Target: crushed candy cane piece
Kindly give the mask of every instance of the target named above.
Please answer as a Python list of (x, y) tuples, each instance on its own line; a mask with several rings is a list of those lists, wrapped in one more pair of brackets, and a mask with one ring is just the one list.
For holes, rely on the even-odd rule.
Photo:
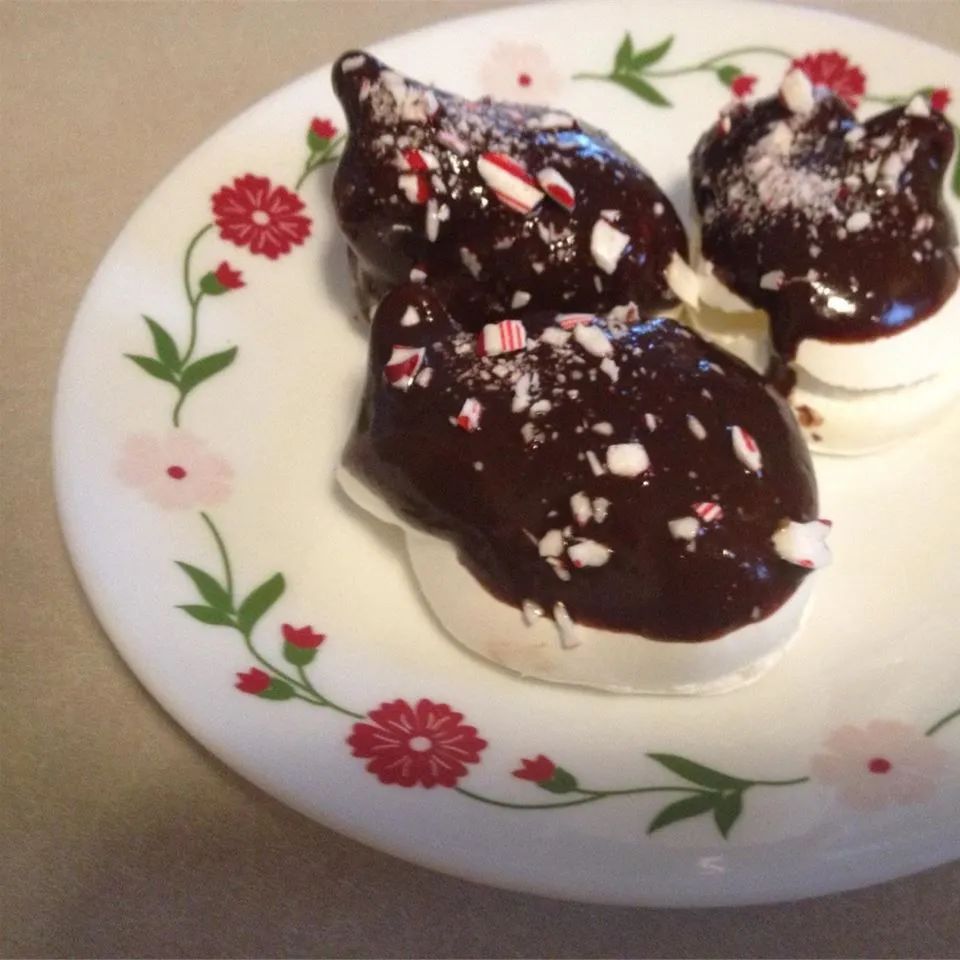
[(398, 389), (406, 391), (412, 384), (423, 363), (426, 352), (425, 348), (417, 348), (394, 345), (390, 358), (384, 368), (384, 374), (389, 384)]
[(792, 113), (801, 114), (806, 114), (812, 111), (815, 105), (815, 100), (813, 86), (810, 79), (804, 71), (798, 68), (794, 68), (787, 73), (780, 86), (780, 95), (783, 102)]
[(426, 203), (430, 195), (429, 185), (425, 177), (420, 174), (410, 173), (404, 173), (399, 175), (399, 187), (406, 197), (409, 202), (416, 204), (422, 204)]
[(707, 437), (707, 431), (699, 419), (692, 414), (688, 414), (686, 420), (688, 428), (695, 438), (702, 441)]
[(429, 367), (425, 367), (415, 376), (415, 382), (418, 387), (425, 388), (429, 386), (433, 376), (433, 369)]
[(682, 517), (668, 521), (668, 529), (671, 537), (688, 541), (692, 541), (698, 534), (700, 527), (698, 519), (694, 517)]
[(418, 283), (424, 282), (427, 278), (427, 273), (423, 267), (419, 265), (415, 265), (410, 271), (409, 278), (411, 282)]
[(926, 117), (930, 117), (930, 112), (929, 105), (925, 97), (919, 94), (911, 99), (904, 112), (907, 116)]
[(547, 167), (537, 172), (537, 180), (540, 186), (550, 198), (570, 212), (575, 208), (576, 202), (575, 191), (568, 181), (554, 167)]
[(711, 501), (705, 502), (695, 502), (692, 506), (694, 513), (702, 520), (706, 522), (713, 522), (718, 521), (723, 518), (723, 512), (722, 508), (718, 503)]
[(635, 477), (645, 472), (650, 467), (650, 461), (644, 446), (635, 442), (619, 444), (613, 444), (606, 449), (606, 465), (611, 473), (618, 476)]
[(530, 392), (532, 382), (530, 373), (524, 373), (519, 377), (514, 385), (514, 393), (511, 405), (511, 409), (513, 413), (520, 413), (527, 409), (531, 401)]
[(630, 241), (630, 237), (615, 227), (605, 219), (600, 218), (595, 223), (592, 229), (590, 241), (590, 249), (594, 260), (598, 267), (608, 274), (613, 274)]
[(523, 599), (521, 608), (523, 621), (528, 626), (532, 626), (537, 620), (545, 615), (545, 610), (538, 604), (534, 601), (527, 599)]
[(851, 233), (859, 232), (865, 229), (870, 225), (872, 218), (869, 211), (861, 210), (853, 213), (849, 216), (845, 224), (846, 230)]
[(574, 340), (587, 352), (596, 357), (609, 357), (613, 352), (613, 346), (603, 330), (596, 326), (579, 324), (573, 327)]
[(410, 327), (418, 325), (421, 321), (420, 313), (412, 306), (408, 306), (400, 320), (400, 325), (404, 327)]
[(568, 547), (567, 553), (572, 563), (575, 568), (592, 567), (599, 567), (604, 565), (608, 562), (612, 552), (610, 548), (593, 540), (584, 539)]
[(765, 273), (761, 276), (759, 285), (763, 289), (775, 291), (782, 288), (785, 278), (785, 272), (782, 270), (773, 270)]
[(529, 174), (517, 161), (502, 153), (486, 152), (477, 161), (477, 170), (482, 179), (489, 185), (498, 199), (512, 210), (524, 214), (529, 213), (539, 205), (544, 195), (537, 187), (534, 180)]
[(469, 151), (469, 144), (456, 134), (450, 131), (444, 130), (436, 133), (436, 140), (442, 145), (452, 150), (460, 156), (466, 155)]
[(580, 646), (580, 641), (576, 633), (576, 626), (569, 614), (566, 607), (561, 601), (553, 606), (553, 615), (562, 649), (570, 649)]
[(830, 563), (831, 559), (830, 551), (825, 541), (833, 525), (828, 521), (820, 519), (808, 522), (787, 521), (780, 526), (771, 538), (774, 548), (779, 556), (787, 562), (809, 569), (818, 569)]
[(495, 356), (504, 353), (514, 352), (526, 348), (526, 331), (522, 321), (510, 319), (494, 324), (486, 324), (479, 335), (477, 351), (479, 355)]
[(569, 340), (571, 336), (570, 332), (562, 330), (558, 327), (548, 327), (541, 334), (539, 338), (541, 342), (547, 343), (553, 346), (562, 346)]
[(594, 521), (599, 524), (604, 522), (608, 515), (611, 502), (608, 498), (599, 497), (592, 500), (592, 511)]
[(586, 313), (567, 313), (558, 315), (556, 322), (562, 329), (571, 331), (579, 325), (591, 325), (596, 317), (592, 314)]
[(759, 448), (753, 436), (740, 426), (733, 426), (731, 430), (731, 439), (734, 452), (741, 463), (754, 473), (760, 472), (762, 465), (762, 456)]
[(439, 170), (439, 162), (435, 155), (427, 151), (416, 149), (408, 149), (400, 152), (397, 163), (401, 170), (417, 173)]
[(542, 537), (538, 543), (538, 552), (541, 557), (558, 557), (563, 554), (564, 546), (564, 538), (561, 529), (551, 529)]
[(583, 491), (579, 491), (571, 496), (570, 501), (571, 512), (575, 520), (579, 526), (583, 526), (592, 518), (593, 512), (590, 499)]
[(479, 400), (472, 397), (465, 400), (456, 421), (458, 426), (469, 433), (479, 429), (483, 407)]
[(521, 290), (514, 291), (511, 301), (511, 309), (519, 309), (524, 307), (531, 301), (531, 296), (527, 291)]

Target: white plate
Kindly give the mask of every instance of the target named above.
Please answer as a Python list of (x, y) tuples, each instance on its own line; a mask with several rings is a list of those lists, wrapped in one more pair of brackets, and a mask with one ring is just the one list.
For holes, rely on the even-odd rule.
[[(870, 884), (960, 856), (960, 665), (956, 479), (960, 474), (960, 412), (889, 454), (861, 460), (818, 460), (824, 513), (835, 520), (835, 564), (820, 577), (813, 615), (784, 662), (757, 685), (716, 699), (618, 697), (525, 682), (467, 654), (443, 634), (420, 600), (396, 534), (363, 517), (335, 490), (332, 474), (355, 414), (366, 355), (362, 329), (354, 323), (344, 255), (328, 198), (332, 165), (309, 174), (301, 193), (310, 236), (273, 260), (208, 230), (192, 250), (190, 289), (224, 260), (243, 273), (244, 287), (200, 300), (195, 359), (238, 347), (233, 364), (196, 386), (172, 429), (175, 387), (149, 375), (123, 354), (153, 355), (155, 346), (141, 313), (163, 325), (184, 353), (191, 328), (181, 268), (189, 239), (212, 220), (211, 196), (249, 172), (293, 189), (308, 157), (305, 129), (314, 115), (342, 123), (325, 67), (270, 96), (219, 131), (160, 184), (130, 221), (100, 267), (79, 311), (60, 374), (55, 436), (59, 504), (73, 559), (100, 619), (134, 672), (181, 724), (226, 762), (270, 793), (335, 829), (410, 860), (476, 880), (549, 895), (624, 904), (721, 906), (801, 897)], [(712, 70), (675, 71), (709, 59), (759, 77), (757, 93), (772, 92), (788, 61), (768, 49), (716, 57), (729, 48), (784, 48), (796, 55), (842, 46), (874, 96), (901, 97), (920, 87), (960, 86), (960, 60), (944, 51), (866, 24), (774, 5), (620, 2), (529, 6), (447, 24), (381, 44), (373, 51), (403, 71), (468, 94), (527, 95), (570, 110), (607, 129), (642, 161), (686, 212), (685, 155), (730, 94)], [(204, 602), (178, 560), (225, 579), (215, 529), (229, 555), (235, 600), (268, 583), (242, 612), (252, 650), (238, 628), (203, 624), (176, 607)], [(675, 107), (655, 107), (619, 85), (571, 75), (608, 72), (627, 28), (637, 52), (674, 34), (673, 47), (645, 75)], [(263, 666), (258, 656), (302, 683), (300, 698), (268, 699), (234, 689), (235, 674)], [(383, 756), (408, 763), (367, 770), (372, 724), (414, 715), (402, 703), (434, 703)], [(302, 673), (284, 657), (283, 623), (327, 635)], [(680, 799), (688, 816), (648, 834), (653, 818)], [(431, 789), (423, 781), (453, 754), (464, 763)], [(391, 705), (366, 721), (319, 705), (315, 689), (358, 716)], [(385, 784), (388, 768), (414, 785)], [(526, 781), (511, 774), (539, 756)], [(268, 693), (292, 690), (275, 680)]]

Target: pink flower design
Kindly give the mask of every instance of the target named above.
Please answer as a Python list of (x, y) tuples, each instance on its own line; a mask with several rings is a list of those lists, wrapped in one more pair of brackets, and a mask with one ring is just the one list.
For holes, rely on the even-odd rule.
[(824, 51), (806, 55), (793, 61), (791, 66), (802, 70), (814, 85), (827, 87), (848, 103), (850, 107), (855, 108), (866, 90), (866, 79), (862, 70), (837, 51)]
[(452, 787), (468, 772), (466, 764), (479, 763), (479, 754), (488, 744), (477, 736), (477, 729), (463, 723), (463, 715), (454, 711), (446, 704), (436, 704), (427, 699), (421, 699), (413, 706), (400, 698), (369, 712), (370, 723), (356, 723), (347, 742), (353, 749), (353, 756), (370, 759), (365, 768), (383, 783), (411, 787), (419, 785), (429, 788), (438, 785)]
[(116, 473), (125, 484), (139, 488), (148, 499), (164, 508), (181, 508), (210, 507), (223, 502), (230, 495), (233, 472), (227, 461), (209, 451), (205, 442), (183, 431), (172, 431), (164, 437), (147, 434), (132, 435), (123, 443)]
[(501, 42), (493, 48), (481, 66), (482, 93), (504, 100), (537, 103), (546, 103), (558, 92), (563, 82), (562, 74), (553, 64), (545, 50), (537, 44)]
[(223, 186), (212, 198), (212, 206), (221, 237), (242, 247), (248, 245), (252, 253), (261, 254), (273, 260), (290, 251), (293, 245), (301, 245), (310, 234), (310, 219), (299, 212), (304, 209), (304, 203), (299, 197), (282, 186), (273, 187), (269, 179), (248, 174), (240, 178), (235, 178), (233, 187)]
[(814, 756), (811, 765), (812, 778), (835, 789), (843, 803), (858, 811), (875, 811), (887, 806), (921, 803), (930, 799), (936, 789), (939, 775), (945, 764), (946, 752), (933, 740), (912, 726), (893, 720), (873, 720), (864, 727), (846, 726), (837, 729), (825, 740), (823, 752)]

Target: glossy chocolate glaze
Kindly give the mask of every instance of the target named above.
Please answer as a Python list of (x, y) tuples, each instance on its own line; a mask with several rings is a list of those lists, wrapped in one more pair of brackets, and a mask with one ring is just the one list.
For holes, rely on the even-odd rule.
[[(518, 607), (527, 599), (550, 611), (561, 601), (575, 622), (670, 641), (706, 641), (771, 614), (790, 597), (808, 571), (780, 559), (769, 539), (783, 520), (807, 521), (816, 517), (816, 487), (810, 459), (787, 406), (744, 364), (668, 319), (638, 320), (636, 310), (615, 310), (614, 319), (593, 322), (609, 338), (611, 352), (604, 362), (573, 335), (563, 345), (535, 339), (550, 327), (549, 337), (563, 337), (554, 312), (525, 317), (528, 349), (496, 356), (478, 356), (476, 333), (464, 333), (429, 286), (412, 284), (396, 288), (382, 301), (373, 320), (367, 387), (359, 423), (345, 456), (346, 465), (412, 524), (453, 542), (464, 565), (496, 598)], [(559, 531), (567, 548), (583, 537), (613, 551), (604, 565), (575, 568), (564, 552), (559, 571), (539, 554), (538, 543), (551, 530)], [(396, 345), (424, 348), (428, 383), (414, 382), (405, 391), (387, 381), (384, 369)], [(603, 464), (610, 444), (642, 443), (651, 465), (639, 476), (596, 474), (588, 450)], [(673, 538), (667, 523), (694, 515), (693, 504), (710, 501), (721, 504), (723, 518), (701, 524), (693, 541)], [(753, 474), (734, 453), (731, 437), (735, 425), (753, 434), (762, 454), (762, 470)], [(456, 424), (466, 399), (475, 397), (483, 406), (478, 429), (469, 431)], [(594, 512), (582, 527), (573, 518), (571, 496), (585, 493)], [(529, 398), (517, 401), (519, 379), (531, 375)], [(609, 501), (603, 521), (599, 497)], [(484, 316), (464, 325), (479, 329)]]
[(861, 342), (895, 334), (934, 314), (958, 287), (957, 234), (943, 199), (942, 182), (955, 144), (951, 125), (938, 113), (920, 117), (902, 107), (886, 111), (860, 125), (847, 105), (827, 91), (817, 90), (817, 104), (809, 114), (793, 114), (778, 97), (737, 108), (701, 138), (692, 156), (692, 185), (702, 224), (702, 251), (727, 287), (770, 314), (773, 346), (783, 359), (791, 360), (803, 338), (842, 342)]
[[(333, 83), (348, 118), (350, 134), (334, 180), (334, 200), (339, 223), (355, 256), (355, 281), (365, 309), (390, 287), (409, 280), (412, 268), (421, 266), (457, 315), (478, 316), (494, 311), (520, 313), (547, 307), (575, 310), (606, 310), (631, 301), (648, 313), (677, 305), (662, 275), (674, 251), (687, 255), (686, 235), (672, 205), (652, 179), (606, 135), (554, 110), (480, 100), (472, 102), (399, 76), (373, 57), (353, 51), (340, 58), (333, 70)], [(502, 202), (478, 170), (479, 157), (490, 152), (505, 155), (521, 164), (532, 177), (546, 168), (557, 170), (573, 189), (576, 203), (572, 211), (547, 195), (528, 213), (518, 212)], [(592, 230), (602, 216), (631, 240), (611, 274), (600, 268), (591, 251)], [(402, 155), (407, 150), (425, 151), (437, 166), (422, 172), (422, 193)]]

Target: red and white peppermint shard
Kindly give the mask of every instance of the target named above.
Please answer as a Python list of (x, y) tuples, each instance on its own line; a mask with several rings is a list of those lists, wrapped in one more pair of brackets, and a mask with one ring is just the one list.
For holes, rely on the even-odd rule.
[(526, 348), (526, 330), (521, 320), (503, 320), (496, 324), (486, 324), (478, 338), (477, 351), (479, 355), (495, 356), (504, 353), (514, 352)]
[(427, 151), (416, 149), (409, 149), (400, 151), (397, 163), (401, 170), (418, 173), (422, 173), (439, 169), (439, 162), (435, 155)]
[(502, 153), (486, 152), (477, 160), (477, 170), (482, 179), (489, 185), (498, 199), (512, 210), (525, 214), (532, 212), (540, 203), (544, 195), (528, 172), (516, 161)]
[(394, 345), (390, 358), (384, 368), (384, 374), (389, 384), (398, 389), (407, 391), (413, 383), (423, 363), (426, 353), (425, 348), (417, 348)]
[(695, 502), (692, 506), (694, 513), (702, 520), (706, 522), (713, 522), (718, 521), (722, 518), (724, 514), (720, 505), (715, 502)]
[(572, 330), (576, 327), (582, 325), (588, 325), (592, 324), (595, 318), (593, 314), (585, 313), (570, 313), (566, 314), (559, 314), (556, 322), (564, 330)]
[(401, 173), (398, 180), (399, 187), (409, 202), (416, 204), (425, 204), (430, 196), (429, 184), (426, 177), (421, 174), (413, 173)]
[(762, 456), (759, 448), (753, 436), (740, 426), (733, 426), (731, 432), (732, 445), (735, 454), (742, 464), (752, 472), (757, 473), (762, 469)]
[(468, 432), (472, 432), (479, 429), (481, 415), (483, 408), (479, 400), (471, 397), (464, 401), (463, 405), (457, 418), (457, 426)]
[(574, 190), (570, 184), (555, 168), (547, 167), (537, 172), (537, 182), (550, 198), (569, 211), (574, 210), (576, 203), (576, 198)]
[(609, 560), (612, 551), (605, 545), (589, 539), (584, 539), (570, 546), (567, 550), (568, 555), (575, 568), (592, 567), (604, 566)]
[(825, 541), (830, 532), (832, 525), (830, 521), (820, 519), (804, 523), (789, 521), (780, 526), (771, 539), (777, 554), (787, 562), (809, 569), (817, 569), (830, 563), (831, 559), (830, 551)]

